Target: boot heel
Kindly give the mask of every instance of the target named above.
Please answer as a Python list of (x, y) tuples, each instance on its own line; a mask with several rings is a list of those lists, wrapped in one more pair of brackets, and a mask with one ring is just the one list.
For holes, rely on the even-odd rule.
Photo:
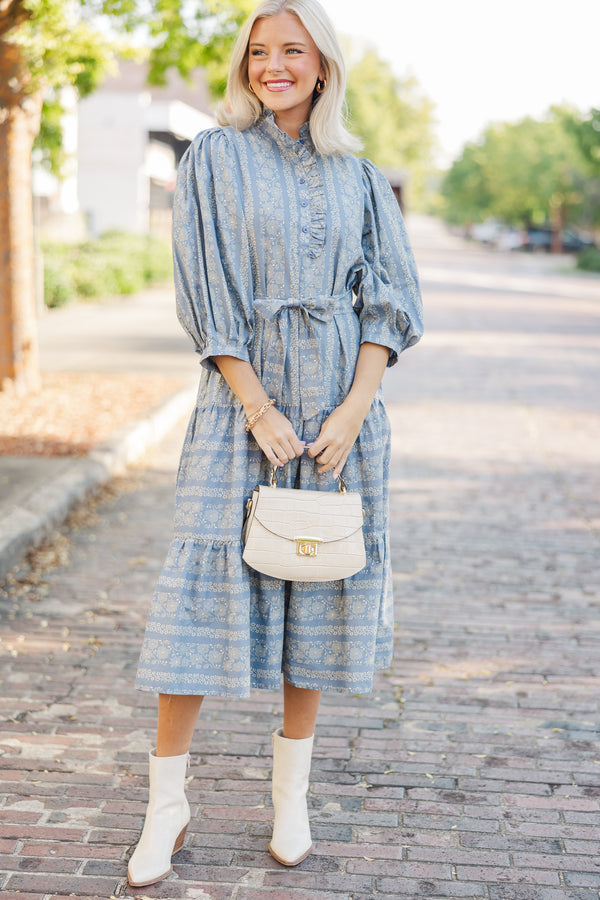
[(173, 855), (183, 848), (184, 843), (187, 830), (187, 824), (182, 830), (178, 836), (176, 840), (173, 848), (172, 855)]

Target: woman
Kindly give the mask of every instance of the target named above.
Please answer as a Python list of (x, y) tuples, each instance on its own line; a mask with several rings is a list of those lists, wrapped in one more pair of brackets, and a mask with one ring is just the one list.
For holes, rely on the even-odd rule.
[[(273, 802), (275, 822), (269, 851), (283, 865), (296, 866), (312, 849), (306, 801), (313, 737), (321, 691), (370, 692), (374, 670), (390, 665), (393, 622), (387, 514), (389, 427), (380, 388), (383, 371), (421, 335), (421, 307), (415, 269), (399, 208), (388, 183), (370, 162), (350, 155), (361, 146), (343, 127), (344, 69), (340, 48), (328, 18), (317, 0), (264, 0), (247, 20), (234, 50), (221, 126), (199, 134), (180, 163), (174, 212), (174, 254), (178, 316), (194, 343), (203, 367), (197, 403), (185, 438), (177, 484), (175, 535), (153, 599), (138, 671), (137, 688), (159, 692), (157, 747), (150, 755), (150, 800), (142, 835), (128, 867), (131, 885), (148, 885), (171, 873), (171, 855), (181, 847), (190, 815), (183, 784), (195, 722), (204, 695), (248, 696), (251, 687), (276, 690), (284, 677), (284, 727), (274, 734)], [(345, 581), (299, 584), (260, 575), (242, 562), (241, 533), (245, 501), (272, 465), (280, 467), (280, 486), (333, 490), (340, 472), (363, 499), (367, 566)]]

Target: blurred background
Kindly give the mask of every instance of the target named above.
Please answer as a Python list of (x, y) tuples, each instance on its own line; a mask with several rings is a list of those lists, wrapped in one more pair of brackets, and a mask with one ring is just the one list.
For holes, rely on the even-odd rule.
[[(77, 300), (129, 293), (170, 278), (169, 231), (176, 167), (195, 133), (214, 124), (214, 107), (224, 92), (229, 54), (240, 23), (255, 5), (251, 0), (6, 0), (0, 15), (0, 236), (3, 255), (0, 276), (0, 383), (27, 389), (36, 384), (35, 317), (44, 309)], [(537, 253), (565, 254), (583, 270), (600, 271), (600, 115), (598, 49), (600, 7), (595, 0), (572, 0), (571, 4), (509, 0), (495, 8), (472, 0), (403, 2), (323, 0), (343, 41), (348, 63), (348, 117), (351, 128), (364, 141), (364, 154), (384, 170), (405, 212), (435, 217), (467, 241), (483, 244), (504, 254)]]

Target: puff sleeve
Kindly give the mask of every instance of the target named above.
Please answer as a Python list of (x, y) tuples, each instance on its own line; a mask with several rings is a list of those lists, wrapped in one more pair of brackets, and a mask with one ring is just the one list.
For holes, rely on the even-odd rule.
[(179, 165), (173, 211), (173, 250), (176, 302), (179, 321), (191, 337), (202, 364), (207, 368), (216, 368), (212, 356), (229, 355), (249, 362), (252, 336), (252, 277), (240, 172), (234, 144), (224, 128), (216, 128), (201, 133), (189, 147)]
[(361, 321), (361, 342), (371, 342), (388, 347), (390, 351), (388, 366), (395, 364), (401, 352), (418, 341), (422, 334), (422, 304), (416, 267), (400, 208), (387, 179), (369, 160), (361, 159), (364, 189), (364, 218), (362, 239), (363, 261), (358, 287), (356, 307)]

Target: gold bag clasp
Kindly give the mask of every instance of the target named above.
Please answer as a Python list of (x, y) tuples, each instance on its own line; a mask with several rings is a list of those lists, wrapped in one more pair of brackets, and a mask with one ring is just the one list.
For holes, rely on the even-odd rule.
[(295, 537), (297, 555), (303, 557), (316, 557), (318, 552), (318, 544), (323, 542), (321, 538), (307, 537)]

